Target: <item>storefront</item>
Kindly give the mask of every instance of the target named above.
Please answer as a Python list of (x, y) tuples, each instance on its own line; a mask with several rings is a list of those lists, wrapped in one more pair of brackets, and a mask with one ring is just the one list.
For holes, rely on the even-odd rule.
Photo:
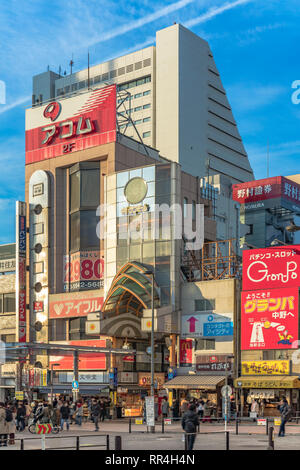
[(209, 400), (217, 417), (220, 415), (222, 408), (222, 402), (221, 389), (225, 382), (225, 376), (207, 375), (191, 375), (189, 376), (178, 376), (171, 380), (165, 383), (165, 388), (172, 392), (173, 400), (176, 399), (181, 403), (182, 398), (189, 400), (194, 398), (198, 399), (202, 399), (205, 401)]
[(251, 405), (255, 399), (259, 406), (258, 416), (279, 416), (279, 412), (277, 408), (281, 399), (285, 397), (293, 409), (294, 413), (300, 409), (299, 393), (300, 385), (300, 381), (297, 376), (267, 376), (261, 377), (253, 376), (248, 377), (244, 376), (235, 380), (235, 385), (239, 392), (239, 399), (241, 407), (241, 412), (243, 416), (248, 416), (250, 411)]

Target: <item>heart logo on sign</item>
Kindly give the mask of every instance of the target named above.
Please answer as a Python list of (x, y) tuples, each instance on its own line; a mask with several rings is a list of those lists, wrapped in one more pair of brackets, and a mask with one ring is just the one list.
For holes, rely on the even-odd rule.
[(57, 315), (60, 315), (64, 307), (64, 304), (55, 304), (54, 306), (54, 310)]

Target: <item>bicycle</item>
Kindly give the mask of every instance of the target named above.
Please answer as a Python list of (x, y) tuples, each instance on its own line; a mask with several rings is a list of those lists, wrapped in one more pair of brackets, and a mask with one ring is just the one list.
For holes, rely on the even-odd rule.
[(48, 423), (44, 423), (32, 422), (28, 427), (29, 432), (33, 434), (36, 434), (36, 425), (39, 424), (51, 424), (52, 426), (51, 433), (56, 434), (58, 434), (60, 432), (60, 428), (59, 426), (55, 424), (55, 426), (52, 422)]

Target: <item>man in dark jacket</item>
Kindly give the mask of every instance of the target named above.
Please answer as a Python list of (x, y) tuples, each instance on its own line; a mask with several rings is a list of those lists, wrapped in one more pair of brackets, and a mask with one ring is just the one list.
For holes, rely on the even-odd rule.
[(186, 437), (187, 443), (187, 450), (193, 450), (193, 448), (196, 436), (197, 427), (199, 424), (198, 416), (196, 412), (196, 407), (193, 403), (189, 407), (188, 411), (185, 412), (182, 418), (182, 427), (186, 434), (185, 439)]
[(95, 399), (93, 399), (91, 407), (91, 417), (92, 419), (95, 424), (95, 431), (98, 431), (99, 429), (98, 423), (101, 411), (100, 406), (97, 400)]
[(64, 422), (66, 422), (67, 430), (69, 430), (69, 422), (70, 410), (69, 406), (67, 402), (64, 402), (60, 409), (61, 425), (61, 429), (63, 432)]
[(284, 397), (280, 402), (280, 404), (278, 408), (280, 412), (281, 418), (281, 422), (278, 437), (284, 437), (285, 435), (285, 424), (288, 420), (290, 416), (290, 408), (286, 399)]

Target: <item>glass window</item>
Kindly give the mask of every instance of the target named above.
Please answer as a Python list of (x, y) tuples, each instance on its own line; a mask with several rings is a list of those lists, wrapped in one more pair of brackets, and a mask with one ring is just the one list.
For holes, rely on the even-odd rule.
[(90, 336), (85, 334), (85, 328), (86, 320), (85, 316), (80, 318), (76, 318), (71, 320), (69, 320), (69, 339), (72, 340), (90, 339)]
[(90, 170), (83, 170), (80, 172), (81, 182), (81, 207), (98, 207), (100, 200), (100, 171), (96, 169), (92, 169)]
[(151, 92), (152, 91), (148, 90), (143, 92), (143, 96), (146, 96), (150, 94)]
[(151, 136), (151, 132), (149, 131), (143, 133), (143, 138), (146, 138)]
[(141, 256), (141, 245), (139, 244), (135, 245), (131, 245), (130, 248), (130, 260), (140, 260)]
[(49, 322), (49, 340), (52, 341), (63, 341), (67, 339), (66, 336), (67, 327), (66, 329), (67, 322), (68, 320), (64, 319), (50, 319)]
[(16, 304), (15, 297), (15, 293), (7, 293), (9, 294), (4, 294), (4, 313), (16, 312)]
[(145, 104), (144, 106), (143, 104), (143, 109), (148, 109), (152, 106), (149, 104)]
[(129, 177), (129, 172), (125, 171), (126, 172), (121, 172), (117, 174), (117, 187), (124, 187), (128, 181)]
[(196, 340), (196, 350), (214, 350), (215, 348), (215, 339), (202, 339), (202, 338)]
[(184, 198), (183, 210), (183, 214), (185, 218), (187, 215), (187, 211), (188, 199), (186, 198)]
[(135, 120), (134, 122), (137, 126), (137, 124), (141, 124), (142, 123), (142, 119), (138, 119), (140, 120)]
[(80, 206), (80, 172), (78, 171), (70, 175), (70, 211), (79, 210)]
[(138, 93), (134, 95), (134, 97), (135, 99), (141, 97), (142, 95), (142, 93)]
[(84, 250), (92, 248), (99, 248), (99, 239), (96, 232), (96, 228), (99, 221), (99, 219), (96, 215), (96, 210), (89, 211), (85, 210), (80, 212), (80, 250)]
[(151, 258), (151, 256), (154, 260), (155, 254), (155, 246), (153, 242), (148, 242), (150, 243), (143, 243), (143, 247), (142, 245), (143, 251), (143, 259), (147, 258)]
[(137, 106), (139, 107), (135, 107), (134, 110), (135, 112), (139, 111), (143, 109), (142, 106)]
[(80, 211), (78, 211), (70, 215), (70, 250), (73, 251), (79, 251), (80, 249)]
[(142, 175), (142, 169), (134, 169), (136, 170), (131, 170), (130, 173), (130, 179), (134, 178), (135, 177), (141, 177)]
[(214, 310), (215, 308), (215, 299), (195, 299), (195, 311), (205, 311)]
[(143, 119), (144, 124), (146, 122), (150, 122), (151, 118), (149, 117), (147, 117)]
[(3, 313), (3, 295), (0, 294), (0, 313)]
[(155, 166), (150, 166), (152, 167), (147, 167), (143, 168), (143, 177), (147, 182), (150, 181), (154, 181), (155, 179)]
[(164, 256), (169, 256), (171, 253), (171, 244), (169, 241), (166, 241), (162, 242), (157, 242), (156, 245), (156, 255), (157, 257)]

